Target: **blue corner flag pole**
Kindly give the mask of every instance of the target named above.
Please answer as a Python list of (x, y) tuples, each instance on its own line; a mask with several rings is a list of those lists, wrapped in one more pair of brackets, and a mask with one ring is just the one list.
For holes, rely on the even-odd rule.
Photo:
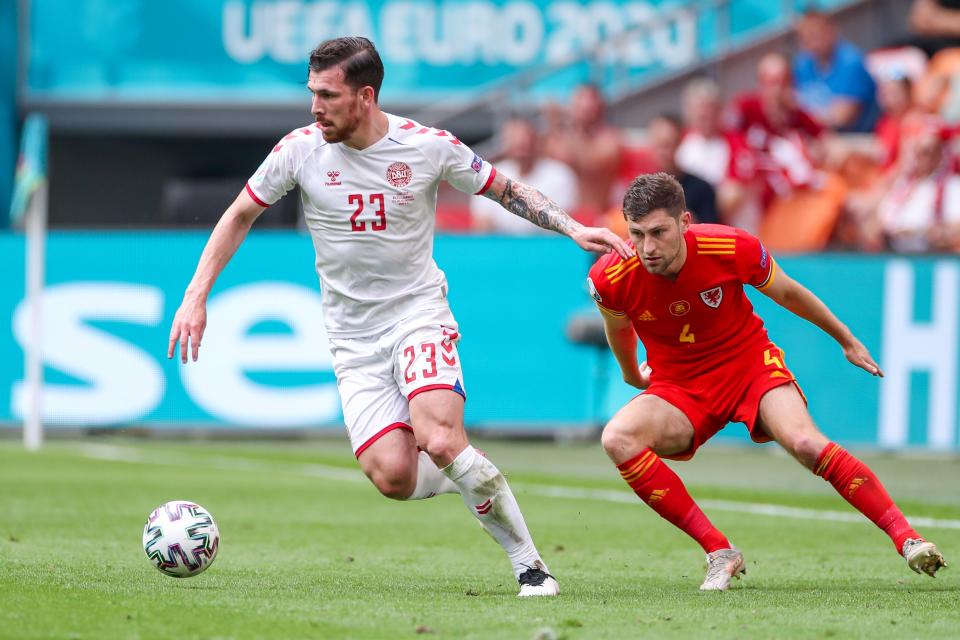
[(46, 177), (47, 165), (47, 139), (48, 125), (45, 117), (39, 114), (30, 114), (24, 124), (21, 140), (21, 144), (15, 177), (14, 190), (9, 213), (11, 226), (22, 226), (24, 217), (31, 197)]

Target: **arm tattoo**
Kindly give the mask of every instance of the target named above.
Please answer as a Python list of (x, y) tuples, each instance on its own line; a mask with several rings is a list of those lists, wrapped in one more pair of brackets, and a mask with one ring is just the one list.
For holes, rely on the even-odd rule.
[(524, 218), (545, 229), (553, 230), (565, 235), (582, 226), (574, 220), (554, 202), (539, 191), (527, 185), (507, 179), (505, 189), (499, 198), (491, 193), (490, 197), (500, 203), (504, 208), (518, 216)]

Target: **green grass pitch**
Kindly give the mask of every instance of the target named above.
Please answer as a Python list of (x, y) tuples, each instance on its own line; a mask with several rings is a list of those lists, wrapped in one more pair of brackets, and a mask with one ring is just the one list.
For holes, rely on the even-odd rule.
[[(186, 443), (124, 439), (90, 439), (49, 444), (41, 453), (27, 454), (13, 441), (0, 442), (0, 638), (178, 638), (450, 638), (458, 640), (501, 638), (948, 638), (960, 636), (960, 571), (948, 566), (936, 580), (910, 572), (887, 538), (868, 522), (817, 520), (823, 512), (855, 513), (826, 484), (768, 446), (745, 449), (708, 445), (689, 463), (673, 464), (716, 524), (745, 552), (749, 574), (726, 593), (699, 593), (705, 563), (699, 547), (634, 499), (595, 443), (564, 445), (487, 441), (477, 443), (509, 477), (540, 549), (562, 586), (560, 598), (519, 600), (507, 559), (453, 495), (411, 503), (388, 501), (363, 479), (344, 439), (289, 442)], [(960, 462), (950, 458), (864, 455), (907, 514), (938, 521), (919, 528), (960, 567)], [(148, 563), (139, 542), (149, 510), (170, 499), (194, 499), (214, 513), (222, 535), (219, 557), (205, 574), (180, 580), (164, 576)], [(806, 509), (793, 518), (747, 512), (758, 504)]]

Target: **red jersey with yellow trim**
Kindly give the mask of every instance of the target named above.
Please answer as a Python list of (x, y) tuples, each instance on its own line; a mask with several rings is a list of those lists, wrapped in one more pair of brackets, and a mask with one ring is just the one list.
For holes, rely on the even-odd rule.
[(767, 345), (769, 339), (762, 321), (754, 312), (743, 288), (745, 284), (763, 290), (773, 282), (777, 268), (773, 259), (757, 238), (742, 230), (721, 225), (693, 224), (684, 235), (687, 251), (686, 260), (675, 280), (649, 273), (637, 256), (624, 260), (615, 253), (607, 254), (592, 267), (588, 280), (592, 296), (603, 312), (612, 315), (625, 315), (630, 318), (647, 352), (647, 361), (653, 370), (654, 379), (683, 381), (735, 361), (741, 353), (755, 346)]

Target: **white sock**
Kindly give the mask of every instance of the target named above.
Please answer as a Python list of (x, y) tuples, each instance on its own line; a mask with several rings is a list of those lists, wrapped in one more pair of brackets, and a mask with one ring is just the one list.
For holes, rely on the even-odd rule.
[(516, 500), (504, 477), (495, 465), (469, 445), (451, 464), (440, 470), (458, 486), (465, 503), (484, 528), (505, 550), (511, 562), (516, 577), (528, 569), (540, 565), (545, 567), (532, 540)]
[(437, 495), (451, 493), (461, 493), (456, 484), (443, 474), (426, 452), (420, 451), (418, 455), (417, 482), (414, 491), (407, 499), (411, 500), (426, 499)]

